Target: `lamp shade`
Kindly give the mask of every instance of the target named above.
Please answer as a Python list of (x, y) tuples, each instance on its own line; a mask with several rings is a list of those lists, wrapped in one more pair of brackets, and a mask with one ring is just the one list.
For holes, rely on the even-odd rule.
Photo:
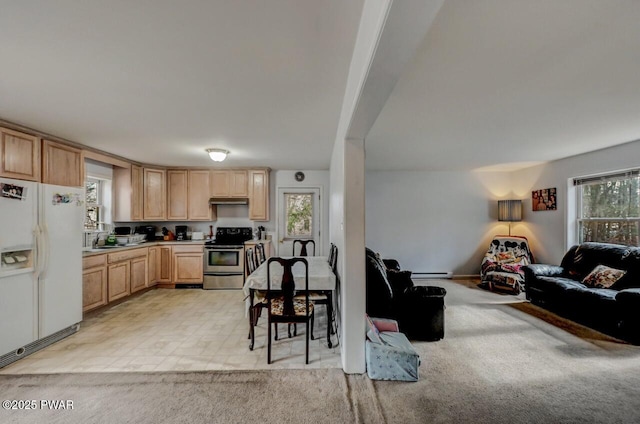
[(514, 222), (522, 220), (522, 200), (498, 200), (498, 221), (505, 221)]
[(219, 149), (211, 148), (213, 149), (208, 149), (206, 150), (212, 160), (217, 162), (221, 162), (225, 160), (227, 155), (229, 154), (229, 151), (223, 149)]

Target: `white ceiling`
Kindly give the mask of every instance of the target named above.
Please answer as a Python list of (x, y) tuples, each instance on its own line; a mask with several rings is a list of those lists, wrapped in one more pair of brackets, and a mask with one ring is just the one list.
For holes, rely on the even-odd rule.
[(213, 166), (204, 149), (217, 146), (232, 151), (224, 166), (270, 166), (276, 169), (328, 169), (363, 0), (334, 0), (200, 1), (194, 0), (22, 1), (0, 0), (0, 118), (145, 163), (184, 166)]
[(512, 169), (640, 139), (640, 1), (616, 0), (445, 0), (418, 53), (400, 78), (366, 140), (367, 169), (445, 170)]
[[(232, 151), (224, 166), (269, 166), (275, 169), (328, 169), (363, 0), (178, 1), (166, 0), (56, 1), (0, 0), (0, 118), (145, 163), (181, 166), (212, 166), (203, 149), (218, 146)], [(417, 53), (403, 73), (366, 139), (368, 169), (416, 169), (433, 170), (512, 169), (640, 139), (640, 2), (633, 0), (445, 0)]]

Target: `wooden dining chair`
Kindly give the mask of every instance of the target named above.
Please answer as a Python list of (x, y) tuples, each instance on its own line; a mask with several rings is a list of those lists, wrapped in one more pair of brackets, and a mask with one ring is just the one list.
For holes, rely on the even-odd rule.
[(299, 256), (309, 256), (308, 253), (307, 246), (310, 242), (313, 246), (313, 252), (311, 256), (315, 256), (315, 241), (312, 239), (297, 239), (293, 241), (293, 247), (292, 252), (293, 256), (295, 256), (296, 244), (298, 243), (301, 245), (299, 255), (296, 256)]
[[(335, 334), (334, 326), (335, 322), (335, 317), (333, 305), (333, 298), (331, 289), (324, 291), (313, 291), (309, 293), (309, 300), (315, 305), (323, 305), (326, 307), (327, 321), (327, 343), (329, 348), (332, 348), (331, 334)], [(329, 258), (328, 262), (334, 274), (337, 261), (337, 247), (332, 243), (331, 245)]]
[[(314, 307), (309, 298), (309, 272), (308, 263), (305, 258), (297, 257), (288, 259), (277, 257), (270, 257), (267, 262), (267, 291), (266, 296), (267, 300), (268, 322), (268, 352), (267, 356), (268, 364), (271, 364), (272, 328), (272, 324), (275, 326), (276, 332), (275, 336), (277, 341), (277, 324), (282, 323), (291, 324), (306, 323), (306, 344), (305, 363), (309, 364), (309, 345), (312, 331), (314, 316)], [(301, 298), (295, 296), (296, 290), (296, 286), (293, 275), (292, 268), (297, 263), (303, 263), (305, 271), (304, 294)], [(271, 275), (271, 265), (277, 262), (283, 269), (282, 279), (279, 287), (272, 288)]]
[(257, 267), (256, 261), (253, 248), (246, 248), (245, 251), (245, 264), (246, 274), (247, 276), (254, 272)]
[[(254, 294), (254, 302), (249, 311), (249, 333), (248, 337), (251, 341), (249, 346), (250, 350), (253, 350), (254, 342), (254, 336), (255, 326), (257, 325), (258, 321), (262, 314), (262, 309), (267, 306), (266, 296), (264, 291), (256, 291)], [(253, 248), (245, 248), (245, 268), (248, 276), (256, 270), (259, 265), (256, 257), (257, 247), (255, 252)]]
[(255, 254), (257, 266), (258, 266), (265, 262), (266, 258), (265, 252), (265, 248), (263, 243), (257, 243), (255, 247)]
[(328, 259), (328, 262), (330, 266), (334, 272), (335, 274), (337, 262), (337, 245), (336, 247), (334, 243), (331, 243), (330, 251)]

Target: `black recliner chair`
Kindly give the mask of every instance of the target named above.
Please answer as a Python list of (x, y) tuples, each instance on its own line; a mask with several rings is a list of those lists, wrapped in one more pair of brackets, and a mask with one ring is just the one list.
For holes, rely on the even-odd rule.
[(401, 270), (398, 260), (390, 259), (381, 259), (374, 251), (366, 248), (366, 310), (368, 315), (372, 317), (395, 319), (398, 323), (400, 331), (404, 333), (411, 339), (426, 340), (438, 340), (444, 337), (444, 297), (446, 293), (445, 289), (438, 287), (415, 286), (411, 278), (411, 271)]
[(401, 271), (398, 261), (391, 259), (382, 259), (374, 252), (370, 249), (366, 247), (366, 310), (368, 315), (373, 317), (390, 318), (397, 320), (401, 331), (408, 325), (405, 307), (409, 289), (414, 286), (411, 276), (411, 271)]

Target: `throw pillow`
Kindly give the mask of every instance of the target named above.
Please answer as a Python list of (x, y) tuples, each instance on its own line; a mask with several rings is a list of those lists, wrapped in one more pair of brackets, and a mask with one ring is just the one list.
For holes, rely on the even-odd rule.
[(505, 252), (501, 252), (497, 253), (496, 257), (499, 263), (506, 263), (515, 261), (515, 256), (513, 252), (511, 251), (507, 251)]
[(595, 288), (609, 288), (627, 273), (625, 271), (612, 268), (602, 265), (598, 265), (581, 281), (587, 286)]
[(397, 321), (392, 319), (384, 318), (371, 318), (373, 323), (379, 332), (399, 332)]
[(369, 316), (365, 314), (366, 319), (369, 330), (367, 333), (367, 338), (374, 343), (383, 344), (383, 342), (380, 336), (380, 332), (379, 331)]

